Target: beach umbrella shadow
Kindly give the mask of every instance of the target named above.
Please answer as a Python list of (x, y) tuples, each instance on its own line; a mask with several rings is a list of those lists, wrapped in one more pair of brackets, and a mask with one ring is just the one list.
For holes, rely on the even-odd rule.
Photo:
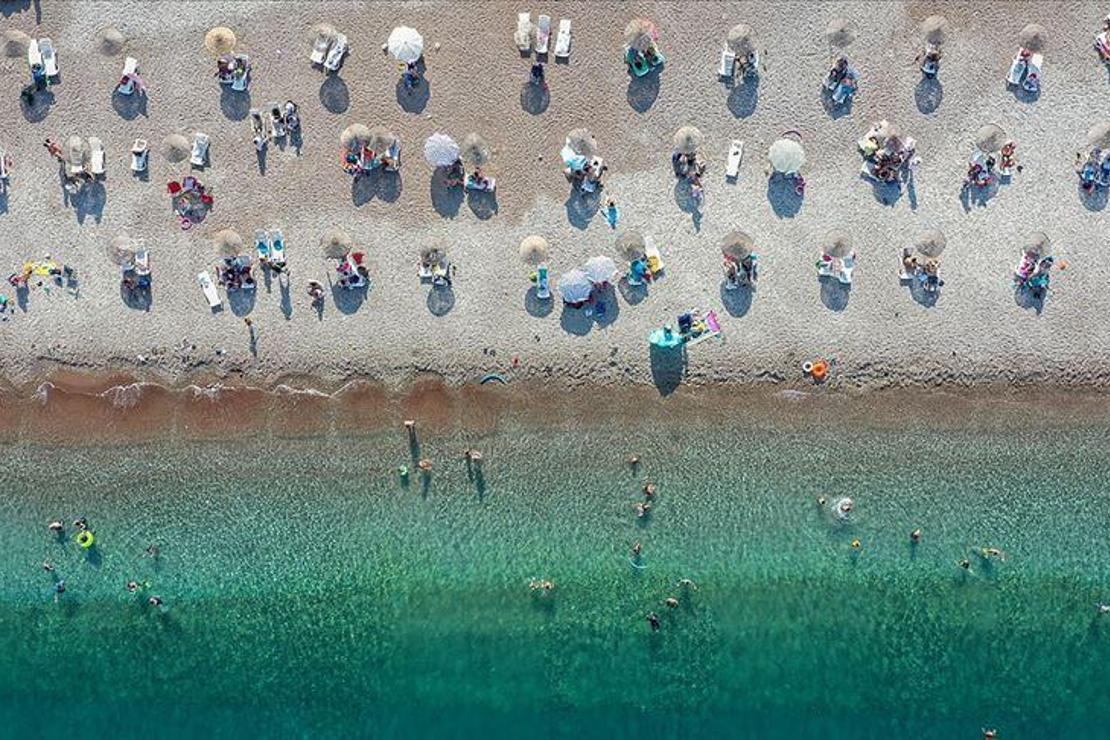
[(820, 291), (820, 298), (825, 307), (836, 312), (842, 312), (847, 308), (850, 292), (850, 285), (843, 284), (837, 279), (823, 276), (819, 276), (818, 279)]
[(350, 98), (348, 86), (342, 78), (337, 75), (328, 75), (321, 85), (319, 92), (319, 99), (324, 108), (332, 114), (341, 114), (348, 110), (350, 103)]
[(459, 185), (447, 185), (445, 168), (436, 168), (430, 181), (430, 198), (436, 212), (445, 218), (454, 218), (458, 213), (465, 196), (463, 188)]
[[(339, 312), (348, 315), (354, 314), (366, 300), (369, 290), (369, 284), (359, 288), (346, 288), (332, 284), (331, 288), (334, 305)], [(323, 309), (322, 304), (317, 310), (322, 318)]]
[(540, 115), (548, 109), (550, 101), (550, 93), (546, 86), (542, 86), (534, 84), (529, 81), (524, 83), (522, 87), (520, 97), (522, 110), (532, 115)]
[(927, 308), (931, 308), (935, 306), (940, 295), (939, 290), (931, 291), (925, 290), (923, 283), (917, 279), (912, 279), (908, 281), (908, 289), (913, 300), (920, 305)]
[(1110, 194), (1110, 189), (1106, 188), (1097, 188), (1089, 192), (1083, 190), (1082, 187), (1077, 187), (1081, 203), (1087, 210), (1096, 212), (1104, 210), (1107, 206), (1108, 194)]
[(221, 90), (220, 107), (226, 118), (230, 120), (244, 120), (249, 114), (251, 103), (251, 96), (249, 90), (239, 91), (234, 90), (228, 85), (223, 85)]
[(148, 117), (147, 106), (147, 96), (139, 92), (135, 92), (130, 95), (124, 95), (117, 90), (112, 93), (112, 106), (119, 116), (126, 120), (133, 120), (139, 116)]
[(106, 203), (106, 189), (100, 181), (93, 180), (85, 184), (76, 195), (71, 196), (71, 202), (74, 208), (78, 224), (84, 224), (86, 218), (91, 215), (96, 223), (100, 223), (103, 215), (104, 207)]
[(922, 114), (930, 114), (938, 109), (943, 99), (943, 86), (938, 78), (923, 77), (916, 87), (914, 92), (915, 102), (918, 109)]
[(568, 220), (573, 227), (585, 230), (600, 208), (601, 196), (598, 192), (590, 193), (582, 192), (572, 189), (565, 203)]
[(606, 284), (601, 287), (595, 288), (593, 300), (593, 318), (598, 327), (605, 327), (615, 322), (619, 316), (620, 308), (616, 290), (612, 284)]
[(1034, 291), (1019, 285), (1015, 290), (1015, 304), (1024, 309), (1032, 309), (1039, 315), (1043, 312), (1045, 299), (1045, 292), (1042, 290)]
[(634, 285), (629, 282), (626, 276), (622, 276), (617, 285), (622, 296), (629, 305), (637, 305), (643, 302), (647, 297), (649, 293), (647, 284)]
[(892, 206), (900, 200), (903, 194), (903, 190), (899, 182), (887, 182), (861, 173), (859, 177), (870, 185), (872, 189), (873, 195), (878, 202), (888, 206)]
[(123, 302), (130, 309), (150, 312), (153, 302), (152, 291), (149, 289), (138, 289), (140, 288), (128, 289), (121, 281), (120, 288), (120, 295)]
[(805, 197), (796, 193), (794, 180), (780, 173), (774, 173), (768, 178), (767, 189), (767, 197), (774, 213), (781, 218), (793, 218), (800, 210)]
[(727, 313), (733, 317), (742, 317), (747, 314), (750, 309), (754, 296), (754, 288), (749, 284), (741, 285), (735, 288), (729, 289), (727, 280), (722, 280), (720, 287), (720, 299)]
[(467, 202), (470, 209), (479, 220), (487, 220), (493, 217), (498, 211), (498, 205), (495, 192), (487, 191), (478, 191), (472, 190), (467, 192)]
[(548, 316), (553, 311), (554, 303), (553, 298), (542, 299), (538, 297), (536, 286), (532, 285), (524, 294), (524, 305), (528, 314), (537, 318), (542, 318)]
[(352, 181), (351, 191), (353, 204), (357, 207), (361, 207), (376, 198), (385, 202), (394, 202), (399, 198), (402, 191), (402, 181), (399, 172), (374, 170), (368, 174), (355, 177)]
[(585, 308), (576, 308), (565, 303), (560, 318), (560, 325), (563, 330), (570, 334), (577, 336), (584, 336), (590, 332), (593, 326), (593, 321), (591, 316), (587, 315)]
[(440, 317), (447, 315), (453, 308), (455, 304), (455, 295), (451, 286), (435, 286), (428, 292), (427, 303), (428, 310), (435, 316)]
[(245, 317), (253, 310), (256, 300), (257, 286), (256, 288), (247, 290), (243, 289), (232, 290), (227, 293), (227, 302), (233, 314), (239, 317)]
[(412, 89), (406, 87), (403, 77), (397, 81), (396, 90), (396, 98), (399, 105), (405, 112), (414, 113), (422, 113), (426, 107), (430, 97), (430, 84), (426, 78), (422, 77)]
[(855, 95), (846, 98), (843, 103), (838, 103), (833, 100), (831, 92), (822, 83), (820, 90), (822, 104), (830, 118), (834, 120), (850, 115), (854, 103)]
[(1008, 85), (1014, 97), (1018, 102), (1027, 103), (1032, 103), (1037, 101), (1040, 96), (1040, 90), (1030, 91), (1019, 85)]
[(756, 76), (742, 83), (734, 83), (727, 98), (727, 107), (736, 118), (746, 118), (754, 114), (758, 101), (758, 90), (760, 77)]
[(674, 392), (680, 384), (686, 372), (687, 357), (684, 345), (670, 348), (663, 348), (650, 344), (650, 363), (653, 382), (661, 396), (667, 396)]
[(41, 122), (49, 113), (51, 108), (55, 101), (54, 93), (48, 89), (42, 90), (34, 90), (31, 94), (31, 99), (21, 98), (21, 107), (24, 118), (29, 122), (34, 123)]
[(628, 69), (629, 81), (626, 95), (630, 108), (639, 113), (645, 113), (652, 107), (658, 97), (660, 90), (660, 75), (658, 67), (642, 77), (637, 77)]

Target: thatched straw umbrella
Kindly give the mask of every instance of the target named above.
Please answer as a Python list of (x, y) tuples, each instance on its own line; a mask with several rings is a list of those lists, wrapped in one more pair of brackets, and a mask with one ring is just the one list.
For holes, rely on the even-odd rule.
[(935, 229), (931, 229), (924, 232), (917, 240), (915, 246), (917, 251), (924, 256), (931, 258), (936, 258), (940, 256), (946, 247), (946, 236), (939, 230)]
[(327, 39), (329, 43), (333, 43), (338, 34), (337, 29), (329, 23), (319, 23), (311, 28), (308, 39), (310, 44), (314, 43), (317, 37), (321, 36)]
[(327, 258), (332, 259), (342, 259), (350, 252), (352, 245), (352, 241), (349, 235), (345, 232), (337, 228), (333, 228), (328, 231), (321, 237), (320, 244), (323, 255)]
[(1101, 123), (1096, 124), (1089, 129), (1087, 137), (1089, 147), (1110, 148), (1110, 121)]
[(217, 56), (230, 53), (234, 48), (237, 42), (236, 36), (231, 29), (224, 27), (215, 27), (208, 31), (205, 36), (204, 43), (205, 48), (211, 53)]
[(753, 28), (743, 23), (739, 23), (729, 30), (727, 39), (727, 43), (731, 51), (739, 57), (747, 55), (755, 51), (755, 40)]
[(118, 266), (124, 266), (133, 262), (137, 251), (137, 247), (135, 241), (131, 238), (122, 234), (113, 238), (108, 244), (106, 251), (106, 255), (111, 263)]
[(85, 160), (87, 153), (87, 145), (84, 139), (73, 134), (66, 139), (64, 146), (66, 161), (75, 166), (80, 166)]
[(16, 29), (6, 29), (3, 33), (4, 54), (8, 57), (13, 58), (23, 57), (26, 55), (31, 39), (29, 35)]
[(624, 35), (625, 44), (629, 47), (638, 51), (645, 51), (653, 45), (657, 37), (657, 31), (653, 23), (649, 20), (641, 18), (637, 18), (630, 21), (625, 28)]
[(372, 150), (376, 152), (386, 152), (396, 143), (397, 138), (393, 132), (386, 128), (381, 126), (376, 126), (368, 130), (370, 131), (365, 144)]
[(642, 235), (636, 231), (626, 231), (617, 238), (616, 243), (618, 252), (626, 259), (630, 262), (645, 258), (646, 243)]
[(423, 264), (428, 265), (441, 264), (446, 258), (446, 250), (435, 247), (426, 247), (420, 249), (420, 257)]
[(226, 257), (235, 257), (244, 253), (245, 244), (242, 238), (238, 233), (231, 229), (224, 229), (217, 232), (213, 238), (213, 243), (220, 255)]
[(703, 135), (696, 127), (687, 125), (682, 127), (677, 130), (673, 137), (673, 146), (675, 151), (684, 154), (691, 154), (696, 152), (703, 142)]
[(478, 167), (486, 163), (490, 157), (490, 150), (488, 144), (481, 136), (476, 133), (470, 133), (464, 138), (460, 148), (461, 157), (467, 162), (473, 166)]
[(942, 16), (938, 15), (931, 15), (923, 21), (920, 28), (924, 39), (926, 42), (935, 46), (941, 46), (945, 41), (948, 28), (946, 19)]
[(1049, 237), (1045, 233), (1040, 231), (1030, 233), (1021, 241), (1024, 252), (1036, 254), (1039, 258), (1047, 256), (1051, 253), (1051, 249)]
[(367, 145), (371, 138), (371, 130), (365, 125), (356, 123), (350, 125), (343, 130), (340, 135), (340, 142), (343, 147), (347, 149), (355, 149)]
[(521, 259), (527, 264), (537, 266), (546, 262), (548, 258), (549, 245), (546, 239), (538, 235), (531, 235), (524, 238), (520, 244), (519, 251)]
[(98, 30), (96, 34), (96, 47), (98, 52), (105, 56), (116, 56), (121, 52), (125, 42), (125, 38), (120, 31), (113, 27), (105, 27)]
[(597, 143), (591, 132), (585, 128), (577, 128), (570, 131), (566, 138), (566, 145), (570, 147), (575, 153), (583, 156), (589, 158), (595, 157), (597, 153)]
[(179, 162), (184, 160), (190, 156), (191, 146), (188, 140), (182, 134), (169, 134), (163, 141), (162, 151), (165, 158), (171, 162)]
[(1025, 26), (1021, 31), (1019, 35), (1019, 42), (1022, 47), (1030, 51), (1035, 52), (1043, 51), (1047, 40), (1047, 32), (1045, 28), (1038, 24), (1033, 23)]
[(846, 47), (852, 43), (857, 35), (854, 26), (847, 19), (841, 18), (834, 18), (828, 25), (825, 33), (827, 41), (831, 46), (841, 48)]
[(993, 123), (982, 126), (977, 132), (975, 138), (975, 145), (981, 151), (988, 154), (992, 152), (997, 151), (1004, 145), (1007, 140), (1007, 136), (1004, 130), (999, 126)]
[(740, 262), (750, 256), (754, 249), (754, 242), (750, 236), (740, 230), (735, 230), (728, 233), (722, 238), (720, 246), (724, 257)]
[(827, 233), (821, 245), (823, 253), (836, 258), (844, 258), (850, 256), (852, 252), (852, 238), (847, 232), (839, 229), (834, 229)]

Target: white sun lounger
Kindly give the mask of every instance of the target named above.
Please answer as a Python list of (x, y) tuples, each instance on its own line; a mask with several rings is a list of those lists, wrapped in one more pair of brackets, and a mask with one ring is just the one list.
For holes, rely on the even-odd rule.
[(731, 79), (734, 75), (736, 56), (731, 50), (726, 47), (721, 52), (720, 64), (718, 71), (719, 78)]
[(335, 41), (327, 55), (324, 62), (325, 69), (331, 72), (337, 71), (341, 65), (344, 57), (348, 49), (348, 38), (343, 34), (337, 34)]
[(210, 141), (208, 136), (201, 132), (195, 132), (190, 159), (192, 165), (199, 167), (203, 167), (206, 165), (209, 146)]
[(132, 155), (131, 164), (131, 170), (135, 172), (140, 172), (145, 171), (147, 167), (149, 151), (146, 139), (136, 138), (130, 151)]
[(38, 43), (39, 50), (41, 53), (42, 62), (45, 73), (48, 77), (56, 77), (59, 73), (56, 53), (50, 38), (41, 38)]
[(209, 273), (205, 270), (197, 274), (198, 282), (211, 309), (215, 309), (222, 305), (222, 301)]
[(260, 229), (255, 231), (255, 245), (257, 256), (260, 261), (268, 260), (270, 256), (270, 238), (266, 231)]
[(328, 36), (320, 32), (314, 39), (312, 51), (310, 55), (310, 60), (313, 65), (322, 65), (327, 55), (331, 42)]
[(532, 25), (530, 12), (520, 12), (518, 15), (517, 27), (513, 37), (519, 51), (523, 53), (529, 53), (532, 48)]
[(1013, 85), (1019, 85), (1026, 70), (1026, 63), (1019, 50), (1018, 54), (1014, 58), (1008, 73), (1007, 80), (1008, 84)]
[(137, 60), (132, 57), (126, 57), (125, 64), (121, 76), (121, 81), (117, 88), (118, 92), (124, 95), (131, 95), (134, 91), (136, 80), (134, 76), (137, 71)]
[(540, 14), (538, 17), (535, 33), (536, 37), (535, 44), (535, 49), (537, 54), (546, 54), (548, 50), (551, 26), (551, 20), (550, 16)]
[(41, 67), (43, 63), (43, 59), (39, 44), (39, 42), (33, 38), (29, 41), (27, 56), (29, 66), (33, 68), (37, 65)]
[(105, 171), (105, 154), (102, 141), (97, 137), (90, 136), (88, 140), (89, 144), (89, 171), (95, 176), (103, 175)]
[(559, 26), (556, 41), (554, 52), (555, 57), (560, 58), (569, 58), (571, 42), (571, 23), (570, 19), (562, 19)]
[(246, 90), (249, 83), (249, 78), (250, 72), (248, 68), (242, 75), (234, 74), (230, 85), (232, 89), (238, 92), (241, 92)]
[(284, 237), (281, 229), (277, 227), (271, 227), (270, 232), (270, 258), (272, 263), (279, 264), (284, 264), (286, 260), (285, 253)]
[(8, 156), (5, 150), (0, 150), (0, 192), (4, 192), (7, 186), (9, 178), (8, 161)]
[(74, 176), (78, 175), (84, 171), (85, 167), (85, 159), (84, 155), (73, 156), (73, 154), (67, 151), (67, 155), (66, 170), (69, 175)]
[(732, 140), (730, 146), (727, 163), (726, 172), (726, 178), (736, 180), (739, 175), (739, 170), (742, 159), (744, 143), (742, 140)]

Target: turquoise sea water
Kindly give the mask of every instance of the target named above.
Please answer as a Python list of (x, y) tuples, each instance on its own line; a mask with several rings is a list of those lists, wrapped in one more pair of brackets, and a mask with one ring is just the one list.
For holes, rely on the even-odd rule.
[[(0, 722), (5, 736), (139, 736), (601, 737), (662, 736), (979, 738), (981, 727), (997, 727), (1003, 738), (1095, 737), (1110, 734), (1110, 614), (1099, 619), (1094, 604), (1110, 600), (1107, 428), (1057, 429), (985, 424), (873, 429), (858, 425), (790, 431), (748, 419), (729, 428), (697, 426), (646, 430), (618, 424), (568, 431), (505, 426), (479, 439), (460, 432), (424, 436), (422, 454), (436, 461), (431, 480), (400, 486), (393, 468), (410, 457), (403, 435), (394, 430), (362, 436), (54, 448), (30, 443), (7, 445), (0, 519)], [(49, 519), (87, 517), (98, 543), (90, 553), (46, 531)], [(852, 496), (857, 510), (843, 523), (814, 499)], [(633, 508), (648, 477), (659, 487), (651, 517), (638, 519)], [(472, 443), (485, 455), (480, 476), (469, 476), (460, 452)], [(42, 559), (51, 560), (68, 587), (56, 604)], [(533, 577), (554, 580), (554, 594), (538, 597), (527, 586)], [(974, 553), (982, 545), (1002, 548), (1006, 561), (984, 560)], [(631, 567), (629, 549), (643, 543), (642, 569)], [(151, 584), (137, 596), (124, 589), (131, 577)], [(645, 461), (637, 473), (624, 463), (633, 451)], [(145, 604), (151, 592), (165, 598), (164, 610)], [(923, 542), (911, 547), (907, 533), (922, 527)], [(651, 610), (662, 618), (656, 633), (644, 619)], [(143, 556), (149, 542), (161, 546), (158, 559)], [(677, 588), (679, 578), (694, 579), (697, 591)]]

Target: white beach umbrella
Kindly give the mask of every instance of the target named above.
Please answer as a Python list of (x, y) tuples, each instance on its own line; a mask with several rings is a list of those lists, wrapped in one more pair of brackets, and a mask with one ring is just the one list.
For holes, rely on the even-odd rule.
[(1093, 125), (1088, 132), (1088, 145), (1091, 147), (1106, 148), (1110, 148), (1110, 121)]
[(434, 133), (426, 140), (424, 149), (425, 157), (428, 163), (434, 167), (446, 167), (455, 163), (460, 157), (460, 147), (450, 136), (440, 133)]
[(400, 26), (393, 29), (388, 38), (387, 45), (389, 53), (402, 62), (409, 63), (417, 61), (423, 55), (423, 38), (415, 29), (405, 26)]
[(768, 156), (771, 164), (775, 171), (786, 174), (797, 173), (806, 161), (805, 153), (801, 143), (793, 139), (780, 138), (771, 145)]
[(617, 271), (616, 265), (613, 259), (604, 255), (600, 255), (591, 258), (584, 264), (583, 269), (590, 281), (596, 284), (603, 284), (609, 282)]
[(547, 240), (538, 235), (531, 235), (524, 238), (520, 244), (519, 251), (522, 260), (526, 263), (532, 265), (539, 265), (547, 261), (549, 246)]
[(580, 269), (574, 269), (565, 273), (560, 277), (557, 288), (566, 303), (579, 303), (587, 300), (592, 292), (593, 286), (588, 275)]

